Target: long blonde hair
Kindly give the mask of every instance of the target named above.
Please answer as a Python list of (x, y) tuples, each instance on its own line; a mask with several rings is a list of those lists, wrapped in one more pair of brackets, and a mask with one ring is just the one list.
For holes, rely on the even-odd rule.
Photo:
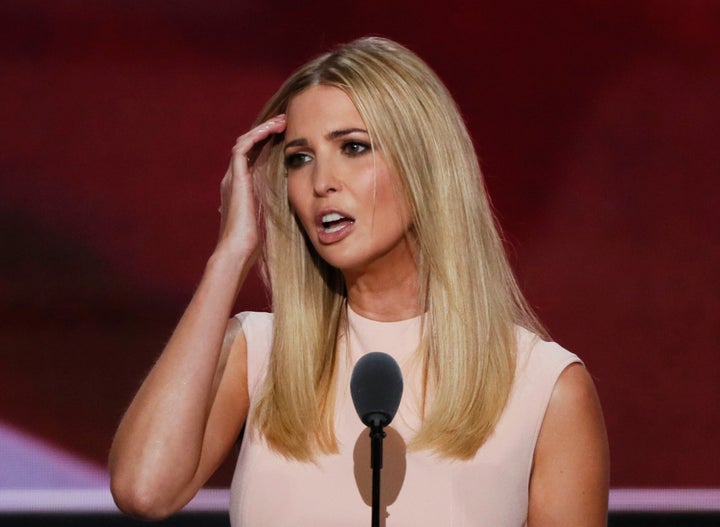
[[(297, 70), (271, 99), (259, 117), (258, 123), (285, 111), (291, 99), (311, 85), (333, 85), (345, 91), (356, 106), (376, 147), (382, 151), (391, 170), (397, 174), (412, 216), (418, 251), (416, 258), (421, 283), (420, 308), (426, 312), (425, 335), (418, 351), (423, 365), (424, 414), (421, 428), (408, 446), (415, 449), (431, 449), (445, 456), (462, 459), (472, 457), (490, 435), (507, 402), (515, 370), (515, 329), (517, 324), (544, 334), (517, 286), (495, 223), (472, 142), (460, 114), (447, 89), (427, 65), (407, 48), (386, 39), (372, 37), (356, 40), (319, 57)], [(347, 295), (342, 274), (321, 260), (307, 240), (289, 205), (282, 156), (282, 138), (276, 138), (264, 148), (264, 169), (256, 180), (265, 222), (264, 274), (272, 293), (274, 320), (273, 344), (268, 372), (250, 419), (272, 448), (294, 459), (311, 460), (317, 454), (338, 451), (333, 424), (337, 341)]]

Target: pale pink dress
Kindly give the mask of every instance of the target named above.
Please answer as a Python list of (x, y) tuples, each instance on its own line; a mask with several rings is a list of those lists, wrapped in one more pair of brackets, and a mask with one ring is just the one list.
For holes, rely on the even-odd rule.
[[(445, 460), (427, 451), (405, 452), (405, 445), (418, 426), (417, 400), (412, 396), (415, 374), (413, 354), (419, 342), (421, 317), (399, 322), (380, 322), (369, 320), (349, 310), (349, 341), (341, 340), (335, 426), (340, 449), (340, 454), (320, 457), (315, 465), (289, 460), (271, 450), (254, 433), (245, 434), (231, 488), (230, 519), (233, 527), (341, 527), (368, 527), (371, 519), (371, 476), (368, 432), (355, 413), (349, 390), (349, 379), (353, 364), (363, 353), (381, 351), (392, 355), (402, 367), (405, 383), (405, 390), (399, 411), (389, 428), (384, 447), (384, 465), (381, 473), (382, 491), (381, 525), (388, 527), (460, 526), (519, 527), (526, 524), (529, 480), (535, 442), (556, 380), (565, 367), (580, 359), (556, 344), (541, 341), (526, 331), (519, 330), (518, 369), (509, 401), (493, 435), (470, 461)], [(248, 375), (251, 404), (264, 375), (269, 354), (272, 329), (272, 315), (267, 313), (241, 313), (239, 317), (248, 343)]]

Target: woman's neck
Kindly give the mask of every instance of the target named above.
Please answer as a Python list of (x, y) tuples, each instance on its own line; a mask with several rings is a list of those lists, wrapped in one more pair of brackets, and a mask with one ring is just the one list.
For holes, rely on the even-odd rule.
[(420, 292), (417, 268), (414, 264), (407, 266), (401, 266), (390, 269), (386, 267), (382, 272), (344, 273), (348, 292), (348, 301), (353, 311), (366, 318), (373, 320), (389, 322), (410, 319), (420, 314), (421, 308), (419, 300)]

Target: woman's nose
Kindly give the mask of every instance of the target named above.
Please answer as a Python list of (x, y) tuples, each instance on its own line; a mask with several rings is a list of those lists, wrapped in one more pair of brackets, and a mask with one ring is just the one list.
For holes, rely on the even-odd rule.
[(315, 194), (319, 196), (323, 196), (340, 190), (341, 188), (340, 180), (336, 176), (336, 172), (330, 164), (316, 162), (314, 167), (313, 176), (313, 186)]

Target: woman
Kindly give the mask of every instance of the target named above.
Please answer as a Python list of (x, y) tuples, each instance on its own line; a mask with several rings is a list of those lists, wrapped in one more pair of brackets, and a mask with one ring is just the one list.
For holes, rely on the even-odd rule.
[[(506, 259), (485, 192), (473, 147), (459, 113), (445, 87), (422, 61), (404, 47), (384, 39), (366, 37), (309, 62), (295, 73), (268, 103), (256, 127), (238, 139), (222, 187), (221, 234), (196, 293), (167, 346), (121, 421), (110, 456), (113, 495), (122, 510), (151, 519), (167, 516), (188, 502), (229, 452), (248, 419), (231, 495), (231, 519), (234, 525), (366, 525), (369, 514), (365, 432), (348, 399), (349, 374), (355, 361), (370, 350), (394, 354), (404, 372), (405, 394), (386, 441), (383, 505), (386, 525), (606, 525), (608, 456), (602, 415), (592, 381), (576, 356), (538, 337), (545, 335), (524, 302)], [(246, 274), (260, 252), (273, 300), (273, 314), (244, 313), (226, 322)]]

